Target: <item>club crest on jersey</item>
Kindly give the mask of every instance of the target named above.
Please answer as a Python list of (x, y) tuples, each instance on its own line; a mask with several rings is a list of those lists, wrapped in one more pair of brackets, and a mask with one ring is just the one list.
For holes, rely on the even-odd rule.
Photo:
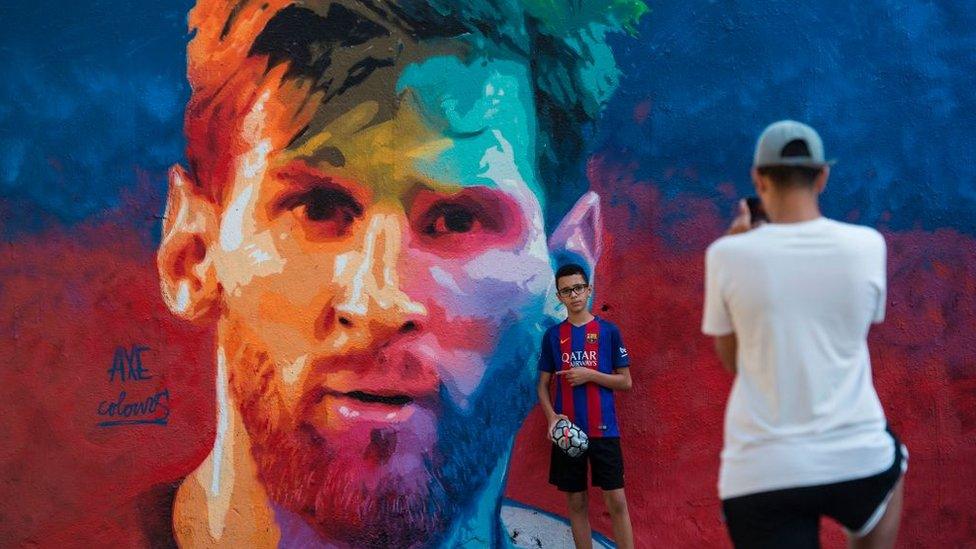
[(586, 343), (591, 344), (597, 343), (598, 339), (598, 334), (596, 333), (587, 333), (586, 336)]

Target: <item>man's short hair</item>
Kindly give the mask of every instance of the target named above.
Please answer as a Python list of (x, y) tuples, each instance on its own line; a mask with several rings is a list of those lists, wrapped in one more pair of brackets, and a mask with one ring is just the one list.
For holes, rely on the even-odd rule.
[[(777, 188), (783, 189), (797, 187), (811, 187), (823, 168), (783, 165), (772, 165), (757, 168), (758, 173), (762, 176), (770, 179)], [(801, 139), (790, 140), (782, 149), (781, 156), (785, 158), (796, 157), (808, 157), (812, 154), (805, 140)]]
[[(246, 112), (250, 102), (240, 88), (255, 87), (278, 64), (289, 63), (284, 79), (302, 77), (313, 83), (306, 93), (323, 92), (323, 103), (357, 85), (377, 68), (393, 65), (399, 53), (397, 35), (419, 40), (463, 38), (472, 43), (482, 40), (503, 46), (530, 62), (539, 130), (537, 148), (544, 203), (567, 207), (565, 196), (580, 196), (588, 184), (578, 171), (584, 150), (583, 124), (592, 121), (617, 86), (618, 72), (605, 36), (610, 32), (634, 31), (636, 22), (647, 9), (642, 0), (578, 0), (554, 3), (547, 0), (433, 0), (429, 1), (367, 0), (350, 1), (311, 0), (296, 6), (293, 0), (199, 0), (189, 16), (189, 27), (195, 34), (188, 47), (188, 75), (192, 92), (185, 119), (188, 164), (193, 176), (211, 198), (220, 199), (230, 166), (213, 164), (230, 160), (213, 158), (228, 145), (230, 137), (220, 137)], [(257, 82), (238, 76), (240, 68), (266, 55), (267, 61)], [(547, 223), (566, 213), (547, 211)], [(381, 40), (383, 47), (370, 47), (373, 39)], [(333, 57), (332, 52), (341, 50), (344, 55)]]
[(560, 266), (554, 275), (558, 286), (558, 279), (575, 275), (581, 275), (585, 283), (589, 285), (589, 278), (585, 269), (580, 264), (571, 263)]
[(768, 178), (776, 188), (783, 190), (792, 188), (807, 187), (812, 187), (823, 168), (815, 168), (799, 166), (791, 166), (775, 165), (757, 168), (757, 171), (760, 176)]

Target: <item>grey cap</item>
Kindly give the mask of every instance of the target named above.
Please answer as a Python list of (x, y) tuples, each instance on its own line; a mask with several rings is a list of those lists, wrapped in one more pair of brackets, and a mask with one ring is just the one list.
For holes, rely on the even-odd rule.
[[(782, 120), (769, 125), (761, 134), (756, 145), (753, 164), (754, 168), (773, 166), (798, 166), (816, 168), (820, 168), (834, 163), (834, 160), (826, 160), (824, 156), (824, 148), (821, 138), (813, 128), (805, 124), (791, 120)], [(795, 141), (802, 141), (803, 145), (796, 144), (790, 148), (799, 150), (785, 150), (787, 145)]]

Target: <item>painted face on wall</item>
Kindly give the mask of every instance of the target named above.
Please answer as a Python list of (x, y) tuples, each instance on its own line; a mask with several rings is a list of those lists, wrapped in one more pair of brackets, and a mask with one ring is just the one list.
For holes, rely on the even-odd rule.
[[(243, 418), (262, 483), (274, 504), (299, 514), (331, 539), (410, 542), (437, 536), (506, 457), (513, 436), (533, 402), (534, 361), (545, 322), (546, 299), (554, 293), (535, 158), (536, 122), (527, 62), (515, 58), (466, 53), (455, 47), (416, 46), (404, 62), (334, 100), (297, 112), (292, 94), (306, 84), (269, 78), (240, 122), (238, 142), (221, 205), (214, 208), (211, 236), (197, 255), (206, 256), (219, 308), (217, 360), (226, 366), (231, 394)], [(191, 290), (180, 285), (168, 299), (174, 310), (189, 307)]]

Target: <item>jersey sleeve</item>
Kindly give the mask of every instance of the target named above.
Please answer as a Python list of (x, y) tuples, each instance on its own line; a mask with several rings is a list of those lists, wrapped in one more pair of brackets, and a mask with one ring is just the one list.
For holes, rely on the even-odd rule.
[(629, 367), (630, 365), (630, 356), (626, 347), (623, 342), (622, 337), (618, 328), (614, 327), (611, 333), (611, 341), (612, 349), (611, 353), (612, 359), (612, 368), (615, 369)]
[(538, 364), (538, 370), (542, 372), (547, 372), (551, 373), (555, 372), (555, 365), (550, 338), (551, 331), (547, 331), (542, 338), (542, 344)]
[(723, 336), (733, 333), (734, 329), (723, 294), (721, 280), (721, 264), (720, 257), (716, 252), (716, 248), (714, 244), (707, 251), (705, 261), (705, 275), (704, 306), (701, 330), (704, 334), (714, 336)]
[(880, 243), (878, 256), (873, 267), (872, 280), (872, 284), (876, 291), (876, 300), (875, 309), (872, 318), (872, 323), (880, 323), (884, 321), (886, 312), (887, 290), (887, 252), (884, 237), (879, 234), (878, 236)]

